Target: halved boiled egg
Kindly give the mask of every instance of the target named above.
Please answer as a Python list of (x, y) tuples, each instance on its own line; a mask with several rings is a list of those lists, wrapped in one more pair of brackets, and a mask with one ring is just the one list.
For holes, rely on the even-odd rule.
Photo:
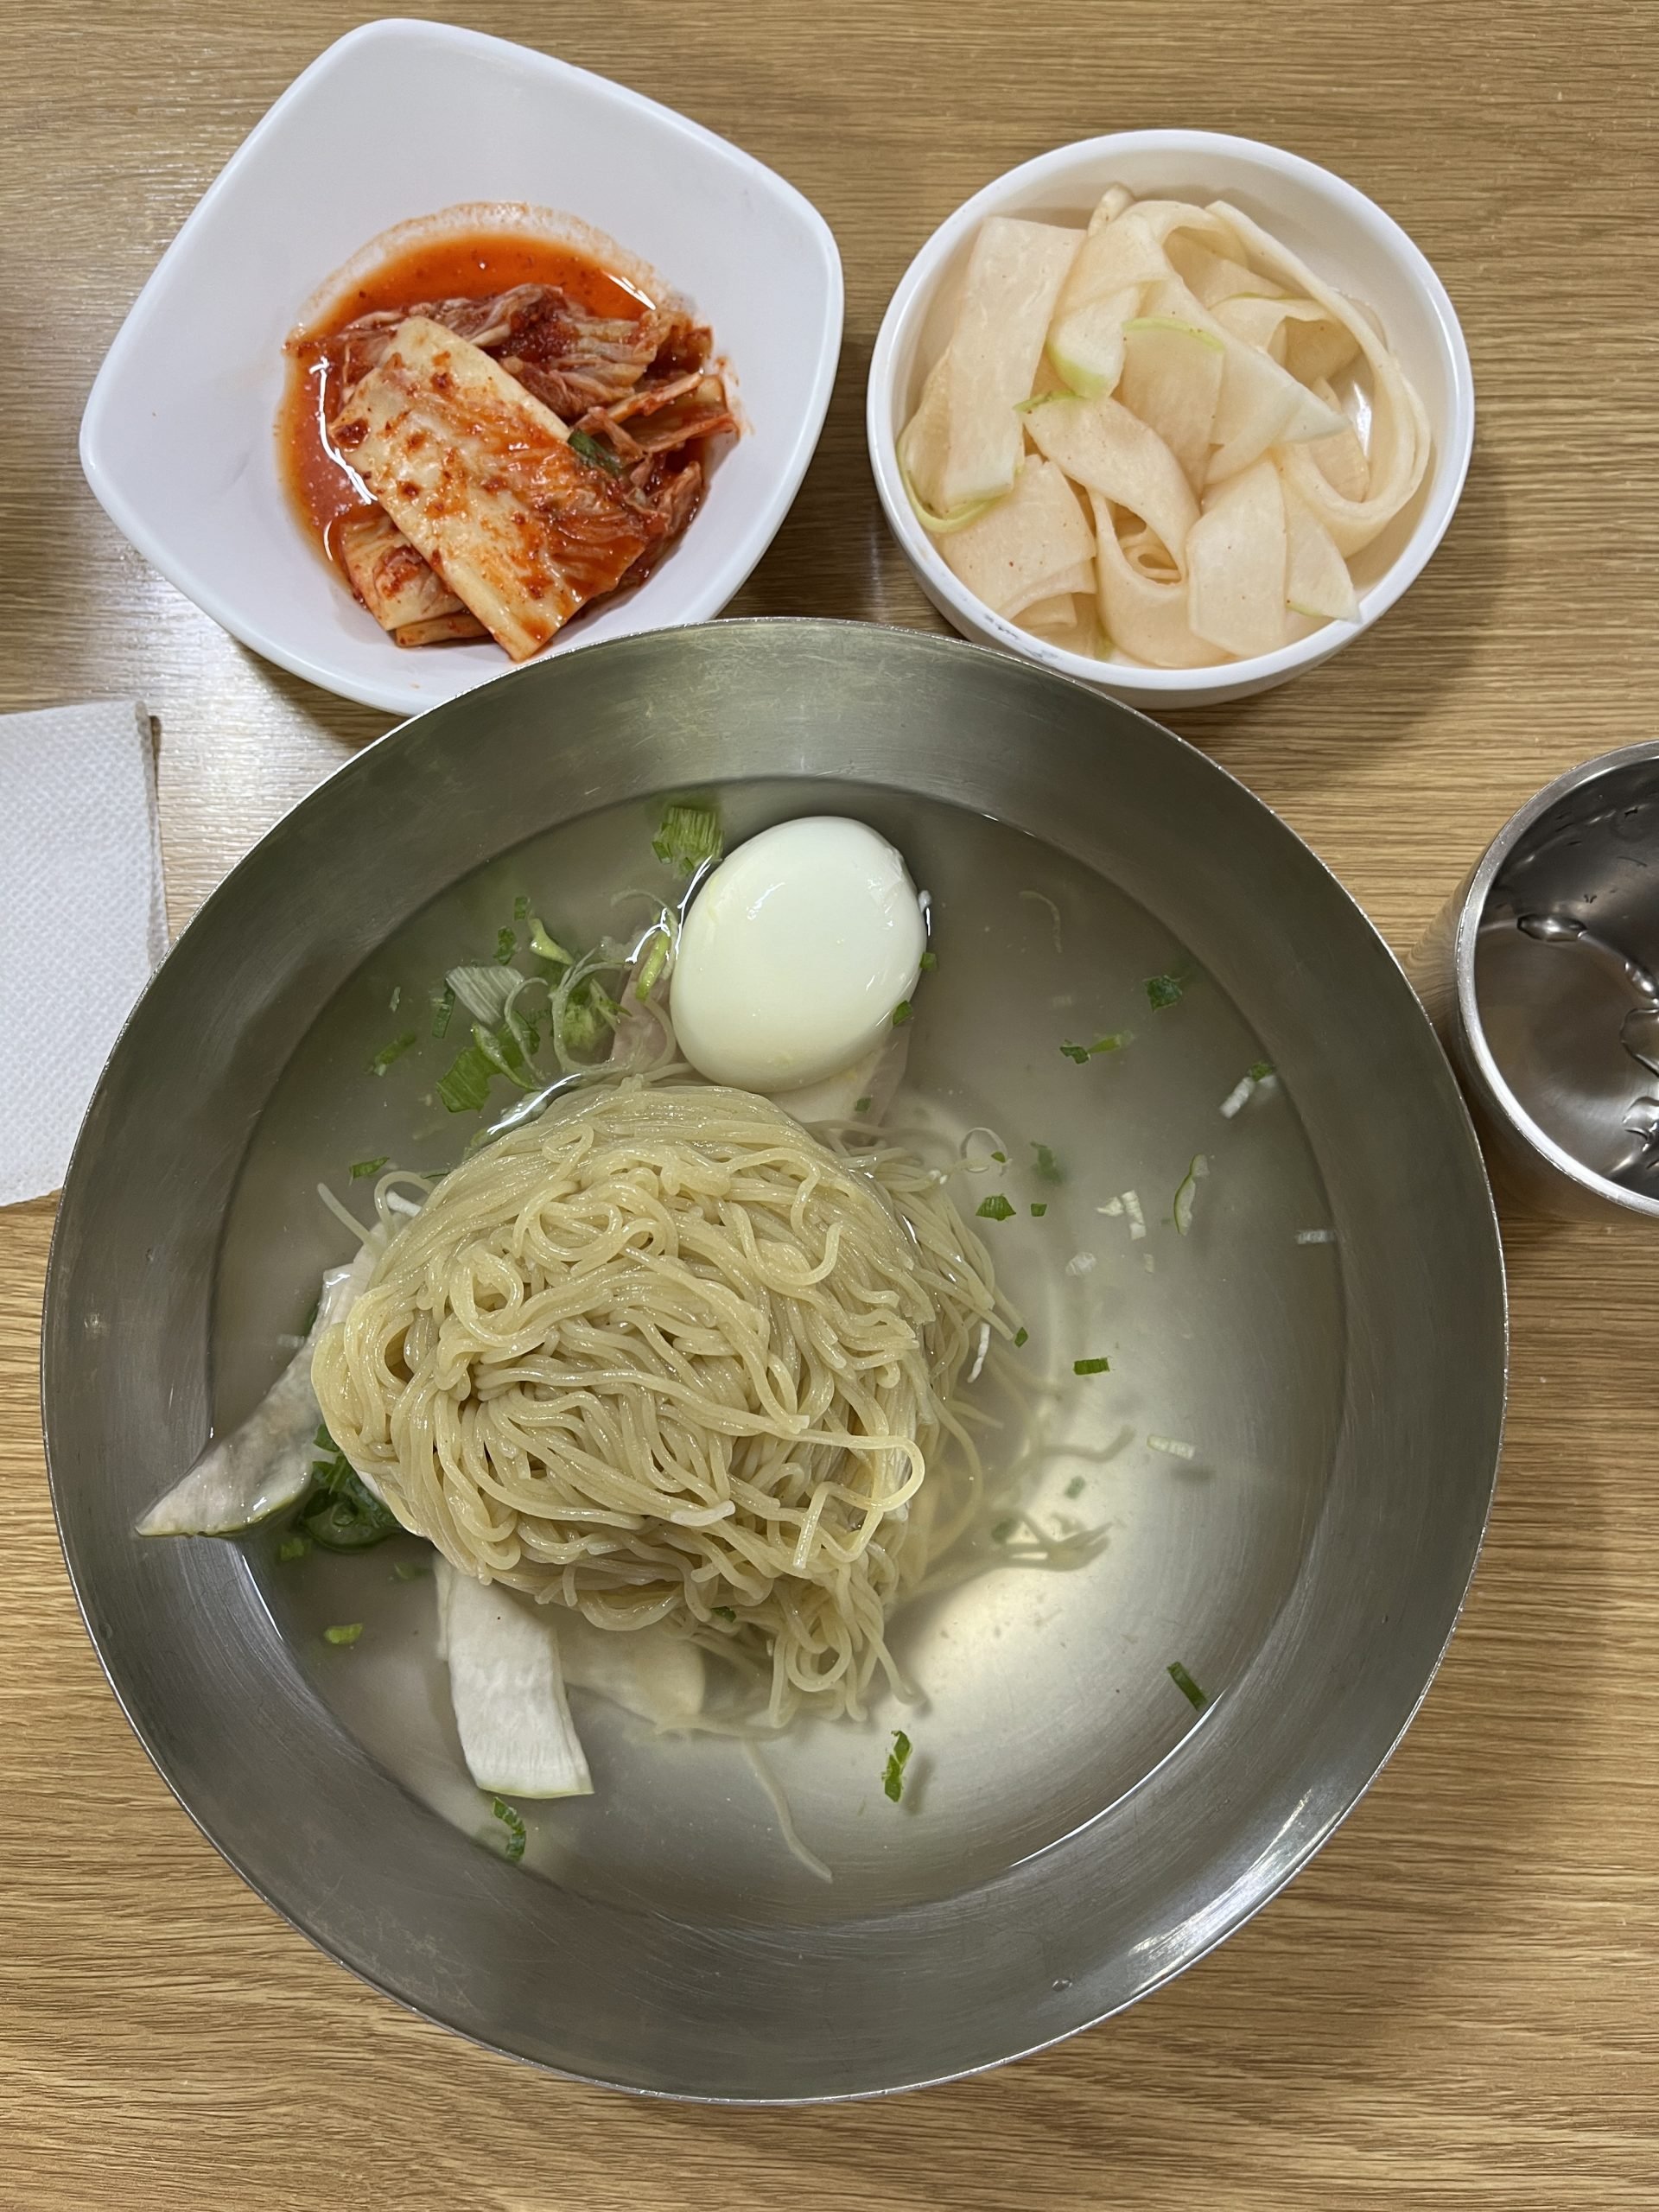
[(683, 925), (671, 986), (671, 1014), (683, 1057), (709, 1081), (767, 1094), (786, 1094), (840, 1073), (879, 1051), (897, 1009), (914, 990), (927, 940), (923, 906), (900, 854), (874, 830), (849, 817), (817, 816), (781, 823), (740, 845), (713, 873), (692, 904)]

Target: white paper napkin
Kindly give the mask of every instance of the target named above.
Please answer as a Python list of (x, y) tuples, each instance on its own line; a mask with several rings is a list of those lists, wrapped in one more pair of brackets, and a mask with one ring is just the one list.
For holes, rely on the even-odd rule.
[(59, 1189), (99, 1075), (127, 1014), (168, 947), (153, 752), (148, 714), (137, 701), (120, 701), (0, 716), (0, 1206)]

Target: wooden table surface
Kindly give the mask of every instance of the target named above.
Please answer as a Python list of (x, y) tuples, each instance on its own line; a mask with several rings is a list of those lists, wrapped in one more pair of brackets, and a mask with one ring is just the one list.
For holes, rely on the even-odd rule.
[[(37, 1316), (51, 1206), (0, 1213), (0, 2203), (48, 2212), (74, 2208), (715, 2208), (781, 2207), (1489, 2208), (1520, 2212), (1659, 2203), (1659, 1293), (1653, 1247), (1624, 1229), (1507, 1224), (1514, 1311), (1513, 1405), (1496, 1514), (1464, 1624), (1410, 1738), (1338, 1838), (1283, 1897), (1196, 1971), (1119, 2021), (1012, 2070), (889, 2103), (784, 2114), (652, 2106), (552, 2082), (461, 2043), (360, 1986), (275, 1917), (196, 1834), (129, 1734), (76, 1618), (47, 1505), (35, 1397)], [(1267, 697), (1176, 720), (1307, 836), (1399, 947), (1412, 940), (1510, 810), (1572, 761), (1653, 733), (1659, 183), (1652, 0), (1468, 0), (1459, 9), (1030, 0), (700, 0), (569, 11), (506, 0), (471, 17), (673, 102), (782, 170), (824, 210), (847, 264), (847, 342), (826, 436), (788, 524), (734, 609), (931, 623), (881, 524), (862, 449), (861, 388), (880, 313), (910, 253), (958, 200), (999, 171), (1059, 142), (1127, 125), (1196, 125), (1270, 138), (1342, 172), (1401, 218), (1440, 269), (1465, 321), (1480, 394), (1481, 431), (1467, 494), (1442, 551), (1401, 607), (1329, 667)], [(357, 13), (334, 0), (96, 0), (77, 10), (10, 0), (0, 123), (5, 400), (0, 429), (0, 708), (140, 693), (161, 720), (161, 804), (175, 928), (264, 828), (383, 721), (264, 666), (153, 575), (95, 508), (75, 466), (75, 424), (94, 369), (143, 278), (202, 189), (273, 98)]]

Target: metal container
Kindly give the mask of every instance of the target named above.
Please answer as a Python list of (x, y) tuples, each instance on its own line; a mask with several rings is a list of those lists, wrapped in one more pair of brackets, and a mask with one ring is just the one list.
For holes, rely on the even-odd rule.
[[(1206, 1952), (1273, 1895), (1333, 1833), (1408, 1725), (1455, 1624), (1489, 1509), (1500, 1440), (1505, 1362), (1504, 1287), (1491, 1192), (1452, 1073), (1419, 1005), (1371, 925), (1316, 859), (1268, 809), (1210, 760), (1136, 713), (1064, 679), (950, 640), (821, 622), (741, 623), (637, 638), (531, 667), (436, 709), (366, 749), (281, 822), (213, 894), (163, 966), (105, 1070), (76, 1152), (56, 1230), (44, 1325), (43, 1398), (54, 1500), (70, 1569), (92, 1638), (130, 1721), (190, 1815), (271, 1904), (359, 1974), (435, 2020), (565, 2075), (659, 2094), (776, 2102), (883, 2093), (988, 2066), (1075, 2032), (1154, 1989)], [(613, 1824), (566, 1865), (513, 1867), (434, 1808), (426, 1779), (350, 1700), (391, 1660), (389, 1641), (331, 1654), (255, 1544), (134, 1540), (134, 1515), (194, 1458), (211, 1416), (236, 1418), (272, 1372), (276, 1332), (315, 1262), (319, 1132), (335, 1109), (330, 1085), (302, 1079), (320, 1026), (354, 990), (386, 1006), (377, 958), (397, 931), (549, 824), (604, 824), (596, 808), (739, 778), (821, 810), (933, 809), (925, 870), (981, 837), (1022, 832), (1029, 877), (1051, 888), (1084, 883), (1121, 903), (1125, 927), (1180, 940), (1200, 967), (1204, 1002), (1139, 1014), (1132, 1052), (1075, 1066), (1054, 1047), (1065, 1023), (1019, 993), (988, 993), (982, 1037), (986, 1081), (1087, 1098), (1100, 1160), (1202, 1132), (1216, 1163), (1192, 1236), (1179, 1236), (1158, 1206), (1157, 1274), (1122, 1244), (1128, 1272), (1087, 1344), (1066, 1346), (1060, 1370), (1097, 1446), (1084, 1466), (1121, 1503), (1108, 1549), (1083, 1573), (963, 1586), (988, 1605), (1088, 1608), (1077, 1631), (999, 1644), (1002, 1622), (957, 1647), (978, 1707), (948, 1758), (940, 1748), (956, 1684), (915, 1724), (918, 1779), (902, 1809), (879, 1786), (883, 1737), (853, 1735), (870, 1800), (859, 1885), (825, 1888), (779, 1854), (772, 1887), (738, 1878), (726, 1850), (734, 1789), (709, 1787), (703, 1750), (602, 1744), (606, 1765), (632, 1758), (660, 1789), (603, 1792), (569, 1815)], [(1243, 1025), (1279, 1073), (1277, 1103), (1224, 1121), (1233, 1031), (1201, 1067), (1207, 1006), (1216, 1023)], [(1132, 1430), (1138, 1359), (1192, 1436), (1218, 1440), (1208, 1467), (1146, 1452)], [(1138, 1348), (1074, 1387), (1072, 1349)], [(944, 955), (928, 988), (971, 989), (973, 962)], [(1078, 993), (1112, 945), (1067, 942)], [(953, 906), (965, 947), (978, 885), (964, 861)], [(1185, 1661), (1210, 1694), (1195, 1714), (1166, 1662)], [(451, 1739), (435, 1739), (435, 1790), (455, 1765)], [(1052, 1035), (1028, 1060), (1020, 1037), (1041, 1014)], [(1059, 1809), (1020, 1840), (1033, 1797)]]
[(1553, 782), (1511, 819), (1479, 861), (1408, 965), (1462, 1077), (1491, 1160), (1505, 1189), (1532, 1207), (1558, 1217), (1659, 1215), (1659, 747), (1649, 742), (1594, 759)]

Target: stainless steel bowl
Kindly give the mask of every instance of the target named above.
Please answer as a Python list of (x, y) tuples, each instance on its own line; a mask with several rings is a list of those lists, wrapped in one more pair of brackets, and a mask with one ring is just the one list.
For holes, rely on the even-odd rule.
[(1464, 1080), (1490, 1155), (1507, 1188), (1541, 1211), (1563, 1218), (1620, 1213), (1659, 1221), (1659, 745), (1644, 743), (1588, 761), (1550, 784), (1512, 818), (1472, 869), (1409, 966)]
[[(89, 1629), (131, 1723), (188, 1811), (262, 1896), (356, 1973), (441, 2023), (552, 2069), (658, 2094), (787, 2101), (880, 2093), (985, 2067), (1097, 2022), (1181, 1971), (1267, 1901), (1331, 1834), (1389, 1755), (1422, 1697), (1459, 1614), (1491, 1500), (1503, 1410), (1505, 1331), (1500, 1250), (1481, 1160), (1449, 1069), (1402, 976), (1359, 910), (1287, 827), (1215, 765), (1160, 728), (1083, 687), (952, 641), (827, 623), (735, 624), (638, 638), (531, 668), (435, 710), (358, 757), (280, 823), (209, 900), (157, 977), (106, 1070), (78, 1148), (59, 1217), (44, 1325), (44, 1402), (50, 1472), (65, 1549)], [(259, 1273), (228, 1222), (257, 1200), (269, 1276), (303, 1274), (302, 1194), (326, 1163), (270, 1103), (326, 1007), (427, 901), (536, 832), (614, 800), (738, 778), (786, 779), (821, 807), (826, 785), (944, 803), (1028, 833), (1034, 865), (1109, 880), (1185, 944), (1276, 1062), (1335, 1240), (1296, 1274), (1282, 1261), (1309, 1184), (1281, 1187), (1270, 1160), (1209, 1217), (1233, 1257), (1211, 1264), (1166, 1231), (1171, 1319), (1160, 1345), (1202, 1417), (1263, 1446), (1256, 1475), (1142, 1471), (1130, 1489), (1175, 1503), (1150, 1545), (1123, 1535), (1100, 1639), (1071, 1653), (1068, 1690), (1029, 1712), (1033, 1776), (1119, 1743), (1128, 1673), (1160, 1684), (1162, 1733), (1068, 1829), (996, 1866), (938, 1871), (911, 1893), (753, 1897), (726, 1878), (695, 1817), (673, 1828), (670, 1876), (653, 1895), (511, 1869), (433, 1811), (359, 1741), (244, 1550), (228, 1544), (137, 1542), (132, 1521), (243, 1386), (214, 1371), (214, 1333)], [(1197, 1721), (1167, 1681), (1170, 1591), (1228, 1658), (1215, 1703)], [(1141, 1120), (1217, 1119), (1212, 1098), (1144, 1058)], [(942, 1774), (904, 1833), (937, 1838)], [(1007, 1052), (1007, 1004), (988, 1008), (985, 1052)], [(1099, 1138), (1116, 1141), (1114, 1092), (1102, 1074)], [(987, 1707), (1023, 1693), (989, 1670)]]

